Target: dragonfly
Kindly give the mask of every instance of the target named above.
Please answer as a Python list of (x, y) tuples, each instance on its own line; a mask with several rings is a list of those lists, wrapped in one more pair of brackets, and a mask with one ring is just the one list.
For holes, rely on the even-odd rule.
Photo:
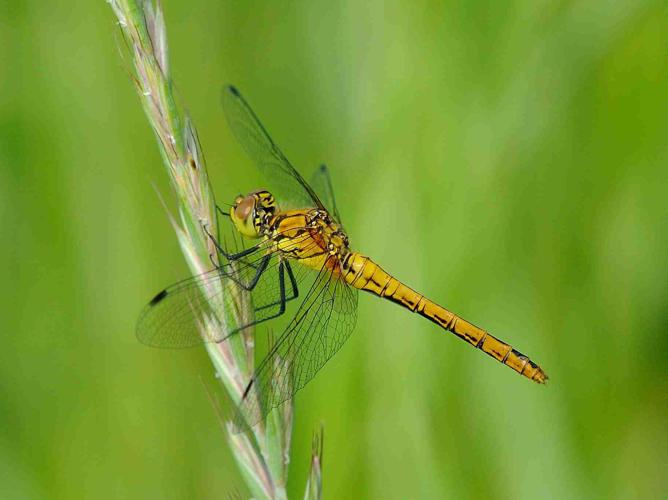
[[(352, 249), (337, 208), (328, 167), (321, 165), (309, 184), (278, 147), (240, 92), (232, 85), (223, 90), (223, 108), (233, 134), (272, 186), (272, 191), (262, 189), (237, 196), (227, 214), (235, 232), (254, 243), (243, 250), (226, 248), (207, 230), (217, 249), (219, 261), (211, 271), (175, 284), (159, 292), (143, 310), (137, 325), (137, 336), (144, 344), (160, 347), (190, 347), (206, 342), (222, 342), (236, 334), (284, 315), (291, 304), (296, 303), (295, 310), (248, 382), (237, 410), (247, 425), (254, 425), (305, 386), (348, 339), (355, 327), (360, 290), (385, 299), (425, 318), (528, 379), (543, 385), (549, 379), (540, 366), (513, 347), (414, 290), (386, 271), (370, 258)], [(201, 318), (208, 316), (220, 318), (239, 307), (234, 301), (243, 294), (251, 314), (237, 314), (237, 319), (212, 335), (202, 335)]]

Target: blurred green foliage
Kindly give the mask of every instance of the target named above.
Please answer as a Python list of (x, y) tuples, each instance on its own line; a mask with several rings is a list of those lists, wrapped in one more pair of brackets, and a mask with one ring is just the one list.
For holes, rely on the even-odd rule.
[[(542, 364), (552, 379), (546, 388), (531, 384), (422, 319), (368, 295), (360, 299), (360, 319), (354, 337), (298, 397), (290, 491), (299, 496), (306, 478), (312, 432), (322, 420), (325, 426), (324, 485), (326, 498), (651, 498), (668, 491), (668, 307), (668, 6), (663, 1), (287, 2), (164, 1), (174, 77), (180, 96), (196, 122), (219, 201), (258, 187), (259, 177), (231, 136), (218, 102), (223, 82), (235, 82), (251, 102), (278, 143), (307, 177), (321, 160), (330, 164), (342, 214), (353, 245), (415, 288), (509, 342)], [(113, 13), (102, 0), (70, 9), (32, 0), (0, 5), (0, 200), (1, 228), (0, 497), (7, 498), (220, 498), (243, 487), (199, 378), (212, 385), (212, 368), (203, 349), (176, 352), (145, 348), (135, 340), (133, 326), (140, 308), (158, 290), (188, 273), (155, 188), (175, 207), (156, 144), (119, 56)]]

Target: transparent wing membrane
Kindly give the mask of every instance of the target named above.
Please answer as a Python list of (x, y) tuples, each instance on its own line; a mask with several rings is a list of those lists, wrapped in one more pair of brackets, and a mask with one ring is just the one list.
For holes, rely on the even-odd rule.
[(333, 187), (328, 167), (322, 163), (315, 171), (311, 179), (311, 186), (322, 201), (326, 209), (334, 218), (338, 223), (342, 222), (336, 203)]
[[(177, 348), (194, 346), (206, 342), (219, 342), (244, 329), (280, 315), (285, 311), (286, 304), (298, 297), (300, 284), (306, 280), (310, 270), (304, 266), (286, 261), (284, 257), (261, 246), (248, 257), (227, 263), (206, 273), (177, 283), (158, 293), (144, 309), (137, 324), (137, 337), (142, 343), (156, 347)], [(201, 322), (205, 318), (215, 319), (215, 323), (223, 326), (208, 338), (202, 336)], [(239, 311), (239, 302), (244, 306)]]
[(356, 289), (349, 287), (338, 273), (329, 269), (328, 263), (321, 270), (293, 318), (256, 371), (246, 391), (245, 396), (240, 405), (235, 420), (235, 424), (239, 430), (255, 425), (271, 410), (292, 397), (295, 393), (306, 385), (325, 364), (341, 347), (353, 331), (356, 321), (358, 293)]
[(257, 165), (269, 182), (269, 186), (273, 194), (278, 197), (282, 209), (291, 208), (307, 208), (311, 207), (324, 208), (317, 195), (292, 165), (274, 142), (244, 98), (234, 86), (228, 86), (224, 88), (222, 98), (224, 111), (233, 133), (248, 155)]

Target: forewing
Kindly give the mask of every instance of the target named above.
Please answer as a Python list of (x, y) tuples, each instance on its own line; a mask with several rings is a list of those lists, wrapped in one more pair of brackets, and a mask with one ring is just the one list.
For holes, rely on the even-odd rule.
[(235, 418), (236, 429), (240, 431), (256, 424), (271, 410), (290, 398), (308, 383), (333, 355), (337, 352), (353, 331), (357, 315), (357, 290), (347, 285), (339, 273), (333, 273), (326, 264), (321, 270), (297, 312), (273, 347), (257, 369), (240, 405)]
[(291, 164), (271, 138), (253, 111), (238, 90), (232, 86), (226, 86), (223, 92), (223, 107), (230, 126), (235, 136), (251, 159), (256, 163), (265, 176), (271, 183), (268, 187), (277, 196), (282, 205), (281, 209), (294, 208), (307, 208), (311, 207), (324, 208), (315, 192)]
[[(287, 301), (296, 298), (296, 291), (307, 272), (300, 266), (293, 266), (294, 283), (285, 269), (281, 270), (281, 256), (261, 249), (245, 259), (226, 264), (207, 273), (184, 280), (169, 287), (157, 294), (143, 310), (138, 321), (136, 335), (142, 343), (156, 347), (176, 348), (189, 347), (206, 342), (219, 342), (248, 327), (277, 316), (281, 313), (282, 293)], [(223, 327), (208, 337), (203, 337), (202, 321), (205, 317), (212, 320)]]
[(330, 175), (328, 167), (324, 164), (321, 164), (315, 171), (311, 180), (311, 186), (319, 197), (326, 209), (335, 219), (340, 224), (342, 223), (340, 215), (337, 207)]

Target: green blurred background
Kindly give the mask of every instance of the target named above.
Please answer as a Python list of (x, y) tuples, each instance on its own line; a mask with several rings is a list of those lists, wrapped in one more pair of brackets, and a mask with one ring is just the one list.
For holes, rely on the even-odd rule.
[[(245, 94), (285, 152), (307, 176), (321, 160), (329, 163), (344, 220), (354, 246), (422, 292), (539, 360), (552, 379), (546, 388), (531, 384), (422, 319), (370, 296), (361, 296), (358, 328), (346, 346), (298, 396), (290, 491), (298, 499), (305, 483), (312, 431), (323, 421), (326, 434), (324, 469), (326, 498), (652, 498), (667, 494), (668, 476), (668, 6), (662, 1), (633, 1), (249, 2), (164, 0), (174, 81), (197, 126), (219, 200), (256, 188), (259, 178), (228, 130), (219, 102), (222, 84), (235, 83)], [(167, 351), (140, 346), (132, 333), (139, 310), (156, 291), (188, 273), (154, 186), (175, 207), (156, 144), (119, 55), (113, 12), (102, 0), (69, 7), (33, 0), (0, 4), (0, 281), (2, 348), (0, 358), (0, 494), (1, 498), (220, 498), (244, 488), (200, 379), (210, 381), (214, 372), (203, 349)]]

